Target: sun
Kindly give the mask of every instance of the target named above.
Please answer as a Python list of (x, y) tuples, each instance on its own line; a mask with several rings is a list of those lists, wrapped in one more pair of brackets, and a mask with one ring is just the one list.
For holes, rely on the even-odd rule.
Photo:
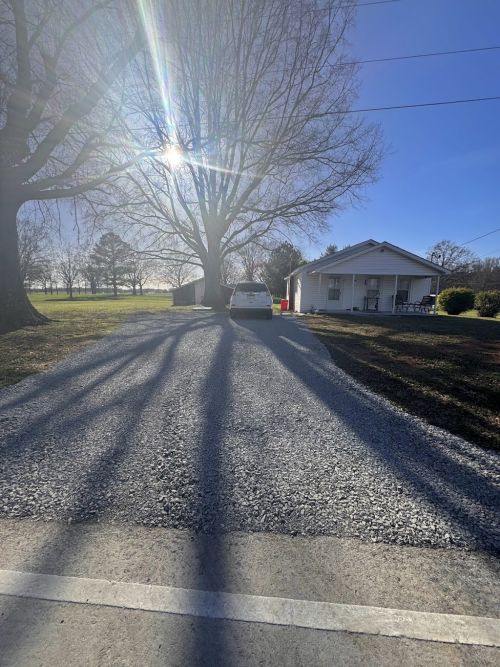
[(182, 152), (180, 150), (177, 146), (171, 145), (166, 148), (163, 152), (163, 157), (167, 162), (171, 169), (175, 169), (179, 167), (184, 161)]

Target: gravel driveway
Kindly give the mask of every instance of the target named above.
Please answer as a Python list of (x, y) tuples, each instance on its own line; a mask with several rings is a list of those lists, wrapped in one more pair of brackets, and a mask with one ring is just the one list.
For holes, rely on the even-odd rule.
[(116, 333), (46, 372), (0, 392), (0, 516), (74, 521), (101, 520), (193, 529), (201, 532), (264, 531), (296, 534), (354, 536), (364, 540), (413, 545), (482, 547), (494, 552), (500, 545), (498, 524), (500, 468), (499, 457), (409, 416), (355, 383), (331, 362), (327, 352), (299, 320), (276, 316), (272, 322), (248, 319), (234, 321), (217, 314), (190, 314), (153, 316), (127, 324)]

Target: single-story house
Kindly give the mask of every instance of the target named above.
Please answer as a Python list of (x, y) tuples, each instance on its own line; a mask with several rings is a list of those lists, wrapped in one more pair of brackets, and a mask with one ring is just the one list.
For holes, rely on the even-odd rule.
[[(171, 290), (174, 306), (201, 305), (204, 296), (205, 286), (205, 279), (203, 277), (197, 279)], [(233, 287), (225, 285), (221, 285), (225, 298), (227, 304), (233, 291)]]
[(324, 312), (359, 311), (395, 312), (397, 301), (418, 302), (425, 296), (430, 294), (432, 278), (437, 278), (437, 293), (439, 289), (439, 277), (449, 271), (432, 262), (387, 242), (380, 242), (370, 239), (299, 267), (287, 277), (287, 295), (290, 310), (301, 313), (316, 311)]

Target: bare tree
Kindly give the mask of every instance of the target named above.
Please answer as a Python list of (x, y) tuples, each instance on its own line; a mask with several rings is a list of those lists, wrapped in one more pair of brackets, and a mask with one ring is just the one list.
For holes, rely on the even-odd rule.
[(473, 262), (475, 258), (474, 253), (465, 247), (449, 240), (442, 240), (427, 250), (427, 258), (443, 267), (452, 271), (460, 270)]
[(486, 257), (486, 258), (479, 260), (473, 262), (471, 267), (472, 281), (473, 286), (479, 291), (497, 289), (495, 290), (500, 290), (500, 257)]
[(235, 284), (240, 279), (241, 275), (241, 270), (235, 258), (235, 255), (228, 255), (221, 261), (220, 274), (220, 283), (223, 285), (230, 286)]
[(124, 167), (123, 153), (117, 146), (118, 139), (116, 118), (119, 112), (124, 69), (140, 48), (142, 31), (135, 30), (127, 0), (2, 0), (0, 7), (0, 212), (0, 304), (1, 328), (9, 328), (40, 323), (45, 320), (30, 304), (24, 292), (20, 273), (16, 219), (19, 209), (27, 202), (75, 197), (92, 188), (98, 187)]
[(160, 273), (170, 287), (179, 287), (195, 279), (196, 277), (196, 268), (191, 264), (180, 262), (166, 262)]
[(266, 251), (260, 243), (250, 242), (239, 250), (238, 254), (240, 259), (242, 271), (243, 279), (249, 281), (253, 281), (258, 279), (261, 269), (266, 258)]
[(20, 270), (20, 276), (23, 283), (29, 286), (35, 282), (39, 282), (42, 278), (47, 260), (48, 249), (46, 232), (42, 226), (31, 219), (26, 217), (23, 217), (18, 220), (17, 226), (18, 230), (18, 239)]
[(88, 251), (82, 259), (80, 274), (84, 281), (88, 284), (91, 294), (96, 294), (102, 278), (102, 274), (99, 267), (91, 260)]
[(137, 61), (135, 94), (126, 101), (135, 121), (137, 141), (157, 151), (117, 188), (115, 202), (94, 200), (102, 215), (125, 211), (130, 221), (149, 230), (166, 259), (180, 254), (174, 240), (182, 239), (183, 261), (202, 265), (205, 277), (205, 303), (217, 307), (224, 303), (220, 288), (221, 266), (225, 258), (251, 243), (280, 230), (311, 235), (324, 224), (327, 216), (359, 193), (359, 189), (373, 178), (380, 155), (378, 130), (350, 111), (356, 96), (356, 66), (348, 63), (346, 35), (353, 16), (354, 4), (348, 0), (252, 0), (215, 0), (209, 3), (174, 0), (168, 3), (149, 3), (145, 18), (154, 35), (148, 60)]
[(54, 289), (55, 279), (55, 274), (54, 267), (52, 262), (52, 258), (47, 258), (43, 264), (39, 283), (46, 295), (49, 291), (52, 295)]
[(70, 299), (73, 299), (73, 290), (76, 282), (80, 274), (81, 262), (81, 255), (80, 250), (76, 245), (69, 243), (63, 243), (57, 253), (56, 266), (57, 273), (63, 284), (68, 294)]
[(139, 252), (133, 251), (128, 261), (128, 266), (125, 275), (125, 284), (131, 288), (133, 295), (137, 295), (137, 289), (139, 289), (139, 295), (143, 295), (143, 289), (148, 280), (154, 275), (157, 270), (157, 262), (153, 259), (149, 259)]

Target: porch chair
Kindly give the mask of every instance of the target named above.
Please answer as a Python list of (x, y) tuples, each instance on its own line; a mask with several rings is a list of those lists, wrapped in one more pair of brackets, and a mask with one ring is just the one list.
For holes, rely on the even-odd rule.
[(401, 312), (404, 310), (408, 311), (408, 306), (409, 304), (400, 296), (402, 295), (396, 295), (395, 300), (395, 312)]
[(434, 299), (431, 295), (427, 295), (423, 296), (420, 302), (415, 302), (413, 305), (412, 303), (414, 312), (423, 312), (427, 313), (434, 305)]

